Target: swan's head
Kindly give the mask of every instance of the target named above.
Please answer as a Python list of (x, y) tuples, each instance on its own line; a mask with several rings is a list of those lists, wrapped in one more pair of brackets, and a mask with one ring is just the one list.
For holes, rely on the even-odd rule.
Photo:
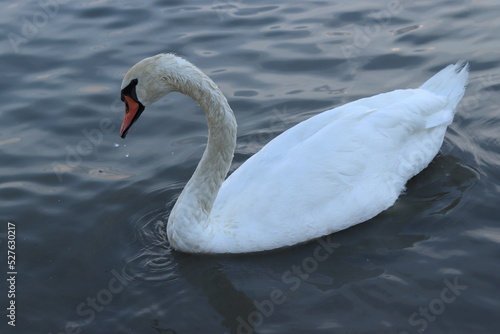
[(126, 74), (122, 82), (121, 89), (121, 99), (125, 104), (125, 113), (124, 118), (120, 132), (120, 136), (124, 138), (131, 127), (144, 111), (145, 107), (155, 102), (168, 93), (179, 90), (175, 86), (176, 79), (181, 68), (186, 67), (186, 64), (192, 66), (189, 62), (172, 54), (160, 54), (155, 56), (143, 59), (132, 67)]

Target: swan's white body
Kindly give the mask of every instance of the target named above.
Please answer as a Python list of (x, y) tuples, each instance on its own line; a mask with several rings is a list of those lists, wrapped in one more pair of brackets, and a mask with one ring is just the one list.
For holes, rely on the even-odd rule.
[(145, 59), (132, 68), (125, 77), (122, 87), (138, 77), (137, 96), (145, 105), (153, 102), (170, 91), (179, 91), (197, 100), (206, 113), (209, 126), (209, 138), (206, 150), (194, 174), (179, 197), (169, 217), (167, 233), (171, 245), (180, 251), (196, 253), (238, 253), (268, 250), (295, 244), (335, 232), (367, 220), (393, 205), (409, 179), (427, 166), (439, 151), (448, 125), (452, 122), (456, 106), (464, 94), (468, 73), (468, 66), (460, 63), (446, 67), (418, 89), (398, 90), (355, 101), (319, 114), (293, 127), (271, 141), (260, 151), (249, 159), (224, 181), (232, 160), (236, 139), (236, 123), (232, 112), (223, 95), (214, 83), (192, 64), (174, 55), (166, 54)]

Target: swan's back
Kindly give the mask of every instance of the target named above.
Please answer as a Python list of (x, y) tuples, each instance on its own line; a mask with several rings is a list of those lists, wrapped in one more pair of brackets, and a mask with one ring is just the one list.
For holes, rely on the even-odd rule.
[(355, 101), (340, 107), (326, 111), (295, 126), (274, 139), (237, 169), (223, 184), (215, 201), (210, 218), (212, 238), (208, 247), (215, 252), (244, 252), (264, 250), (291, 245), (335, 232), (369, 219), (391, 206), (403, 190), (406, 182), (429, 164), (439, 150), (448, 124), (452, 121), (456, 106), (463, 96), (469, 68), (461, 62), (447, 67), (430, 79), (419, 89), (398, 90)]

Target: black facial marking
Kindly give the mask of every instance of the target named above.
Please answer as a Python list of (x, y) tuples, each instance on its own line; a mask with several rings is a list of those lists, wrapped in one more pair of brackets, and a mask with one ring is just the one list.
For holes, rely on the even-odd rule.
[(141, 104), (138, 100), (136, 93), (136, 87), (138, 83), (138, 79), (133, 79), (126, 87), (121, 90), (121, 100), (124, 101), (125, 101), (124, 96), (128, 96), (138, 103)]

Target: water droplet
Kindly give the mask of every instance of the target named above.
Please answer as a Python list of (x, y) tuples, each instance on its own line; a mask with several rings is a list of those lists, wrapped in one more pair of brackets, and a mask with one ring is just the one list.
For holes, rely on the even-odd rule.
[(119, 147), (120, 145), (121, 144), (115, 143), (114, 142), (114, 147)]
[(129, 153), (127, 153), (126, 152), (125, 157), (129, 157)]

